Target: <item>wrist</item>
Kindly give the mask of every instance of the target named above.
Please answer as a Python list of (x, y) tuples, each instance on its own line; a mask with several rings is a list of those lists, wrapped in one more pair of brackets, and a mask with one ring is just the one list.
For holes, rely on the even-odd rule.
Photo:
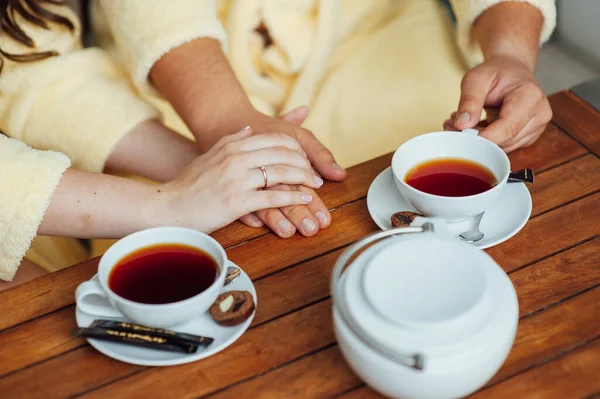
[(173, 211), (174, 207), (172, 206), (173, 200), (173, 193), (169, 189), (170, 182), (163, 184), (151, 186), (151, 190), (141, 204), (141, 212), (140, 212), (142, 219), (149, 227), (155, 227), (178, 226), (175, 213)]
[(486, 61), (496, 57), (509, 57), (525, 65), (530, 71), (534, 70), (540, 45), (540, 37), (543, 24), (543, 17), (540, 11), (530, 4), (521, 2), (501, 2), (486, 10), (473, 24), (471, 32), (472, 40), (480, 45), (481, 50)]
[(249, 102), (247, 105), (239, 105), (229, 110), (228, 113), (218, 116), (216, 114), (209, 124), (207, 121), (200, 121), (191, 125), (190, 128), (196, 139), (196, 144), (200, 149), (202, 153), (207, 152), (218, 140), (224, 136), (238, 132), (248, 125), (254, 126), (263, 114), (255, 110)]
[(156, 87), (175, 109), (194, 135), (199, 146), (203, 149), (208, 149), (223, 135), (230, 133), (245, 126), (239, 120), (241, 115), (251, 112), (253, 108), (219, 44), (216, 40), (208, 38), (198, 38), (172, 49), (154, 64), (150, 72), (150, 77)]
[(494, 50), (490, 51), (484, 53), (484, 62), (488, 62), (497, 59), (501, 59), (510, 60), (521, 65), (526, 68), (529, 72), (533, 73), (535, 69), (537, 58), (527, 54), (527, 51), (521, 49), (517, 49), (516, 46), (513, 46), (508, 45), (504, 48), (500, 46)]
[(255, 109), (249, 101), (240, 101), (230, 104), (227, 110), (214, 109), (209, 118), (200, 114), (196, 115), (189, 125), (196, 139), (196, 143), (205, 151), (209, 149), (221, 137), (239, 131), (257, 119), (259, 113)]

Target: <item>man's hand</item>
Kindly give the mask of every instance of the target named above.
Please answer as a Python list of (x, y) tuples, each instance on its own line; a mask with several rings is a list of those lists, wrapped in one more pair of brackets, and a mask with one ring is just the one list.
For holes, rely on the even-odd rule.
[(488, 121), (490, 125), (480, 134), (499, 145), (507, 152), (533, 144), (540, 137), (547, 123), (551, 120), (552, 112), (548, 101), (539, 86), (533, 73), (537, 59), (543, 22), (543, 16), (537, 8), (528, 3), (514, 2), (500, 2), (487, 10), (474, 22), (471, 33), (472, 40), (480, 45), (485, 61), (471, 70), (464, 76), (461, 87), (462, 91), (457, 111), (444, 124), (445, 129), (460, 130), (475, 127), (479, 123), (484, 107), (488, 112)]
[[(299, 127), (307, 115), (308, 109), (302, 107), (281, 118), (270, 117), (255, 110), (250, 102), (221, 49), (220, 44), (210, 38), (199, 38), (175, 48), (161, 58), (151, 69), (150, 77), (155, 86), (173, 106), (194, 135), (198, 146), (205, 151), (211, 148), (223, 135), (240, 130), (245, 126), (250, 125), (255, 133), (283, 133), (292, 137), (299, 142), (316, 171), (327, 179), (337, 181), (345, 179), (346, 172), (336, 164), (331, 154), (315, 137), (310, 131)], [(277, 189), (293, 189), (305, 191), (313, 196), (312, 202), (307, 206), (286, 207), (280, 210), (270, 209), (246, 216), (241, 220), (249, 226), (258, 227), (264, 223), (281, 237), (290, 237), (298, 230), (306, 236), (315, 235), (320, 228), (328, 226), (331, 218), (327, 208), (311, 189), (300, 186)]]
[[(285, 190), (296, 190), (308, 193), (312, 196), (313, 200), (307, 205), (292, 206), (279, 209), (266, 209), (239, 219), (247, 225), (253, 227), (259, 227), (264, 223), (281, 237), (287, 238), (293, 235), (297, 230), (306, 236), (311, 236), (317, 233), (319, 229), (327, 227), (331, 222), (331, 216), (327, 207), (317, 195), (315, 191), (305, 186), (278, 186), (270, 189)], [(338, 181), (345, 179), (346, 172), (336, 164), (331, 152), (324, 147), (309, 130), (299, 127), (307, 116), (309, 110), (305, 107), (300, 107), (279, 119), (266, 116), (257, 112), (250, 118), (248, 122), (256, 133), (275, 132), (283, 133), (295, 138), (302, 146), (313, 166), (318, 173), (329, 180)]]
[(542, 134), (546, 125), (552, 118), (552, 112), (548, 101), (538, 84), (532, 72), (521, 62), (508, 56), (499, 56), (488, 60), (467, 73), (463, 79), (461, 87), (462, 91), (457, 113), (452, 114), (452, 119), (447, 120), (444, 124), (444, 129), (459, 130), (473, 127), (479, 123), (484, 108), (490, 108), (490, 117), (494, 109), (499, 109), (498, 119), (494, 121), (480, 134), (501, 146), (507, 153), (522, 147), (526, 147), (534, 143)]

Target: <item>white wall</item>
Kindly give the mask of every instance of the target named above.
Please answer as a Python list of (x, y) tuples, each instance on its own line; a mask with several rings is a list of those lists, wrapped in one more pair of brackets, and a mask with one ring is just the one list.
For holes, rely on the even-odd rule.
[(600, 0), (557, 0), (558, 24), (557, 35), (558, 40), (567, 47), (585, 55), (586, 61), (591, 62), (596, 69), (600, 70)]

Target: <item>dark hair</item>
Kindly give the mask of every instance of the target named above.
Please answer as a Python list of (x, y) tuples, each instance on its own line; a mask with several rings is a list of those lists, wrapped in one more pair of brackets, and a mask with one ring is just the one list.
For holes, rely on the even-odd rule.
[[(0, 0), (0, 30), (13, 39), (31, 48), (35, 48), (35, 42), (18, 26), (15, 16), (18, 15), (27, 21), (35, 25), (44, 29), (50, 29), (47, 23), (51, 22), (65, 26), (73, 32), (76, 26), (67, 18), (47, 10), (42, 4), (65, 5), (65, 0)], [(55, 51), (31, 52), (24, 54), (13, 54), (6, 52), (0, 48), (0, 72), (2, 69), (5, 58), (15, 62), (28, 62), (42, 60), (59, 54)]]

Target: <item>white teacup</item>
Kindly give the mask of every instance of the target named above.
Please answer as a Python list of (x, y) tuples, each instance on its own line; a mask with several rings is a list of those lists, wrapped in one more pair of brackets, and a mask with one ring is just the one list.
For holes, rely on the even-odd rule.
[[(167, 328), (187, 321), (207, 311), (211, 305), (216, 299), (223, 285), (227, 270), (227, 259), (226, 254), (222, 246), (210, 236), (195, 230), (178, 227), (161, 227), (139, 231), (120, 240), (112, 246), (108, 250), (101, 258), (98, 269), (98, 278), (83, 283), (78, 286), (75, 294), (77, 305), (81, 311), (94, 316), (111, 318), (124, 316), (132, 322), (158, 328)], [(124, 257), (139, 249), (158, 244), (182, 244), (197, 248), (209, 254), (216, 262), (218, 266), (218, 275), (213, 283), (207, 289), (192, 297), (181, 301), (163, 304), (147, 304), (135, 302), (121, 297), (109, 288), (108, 280), (111, 271)], [(102, 296), (105, 300), (97, 301)]]
[[(410, 139), (399, 147), (394, 154), (392, 161), (392, 170), (395, 183), (402, 196), (419, 211), (427, 216), (442, 218), (448, 222), (457, 222), (468, 219), (487, 210), (499, 197), (506, 185), (510, 170), (510, 162), (507, 156), (501, 148), (487, 139), (478, 136), (478, 131), (474, 129), (467, 129), (460, 132), (445, 131), (429, 133)], [(415, 165), (438, 158), (458, 158), (468, 160), (487, 167), (494, 175), (497, 181), (496, 185), (487, 191), (474, 195), (459, 197), (449, 197), (430, 194), (413, 188), (405, 182), (406, 175)]]

